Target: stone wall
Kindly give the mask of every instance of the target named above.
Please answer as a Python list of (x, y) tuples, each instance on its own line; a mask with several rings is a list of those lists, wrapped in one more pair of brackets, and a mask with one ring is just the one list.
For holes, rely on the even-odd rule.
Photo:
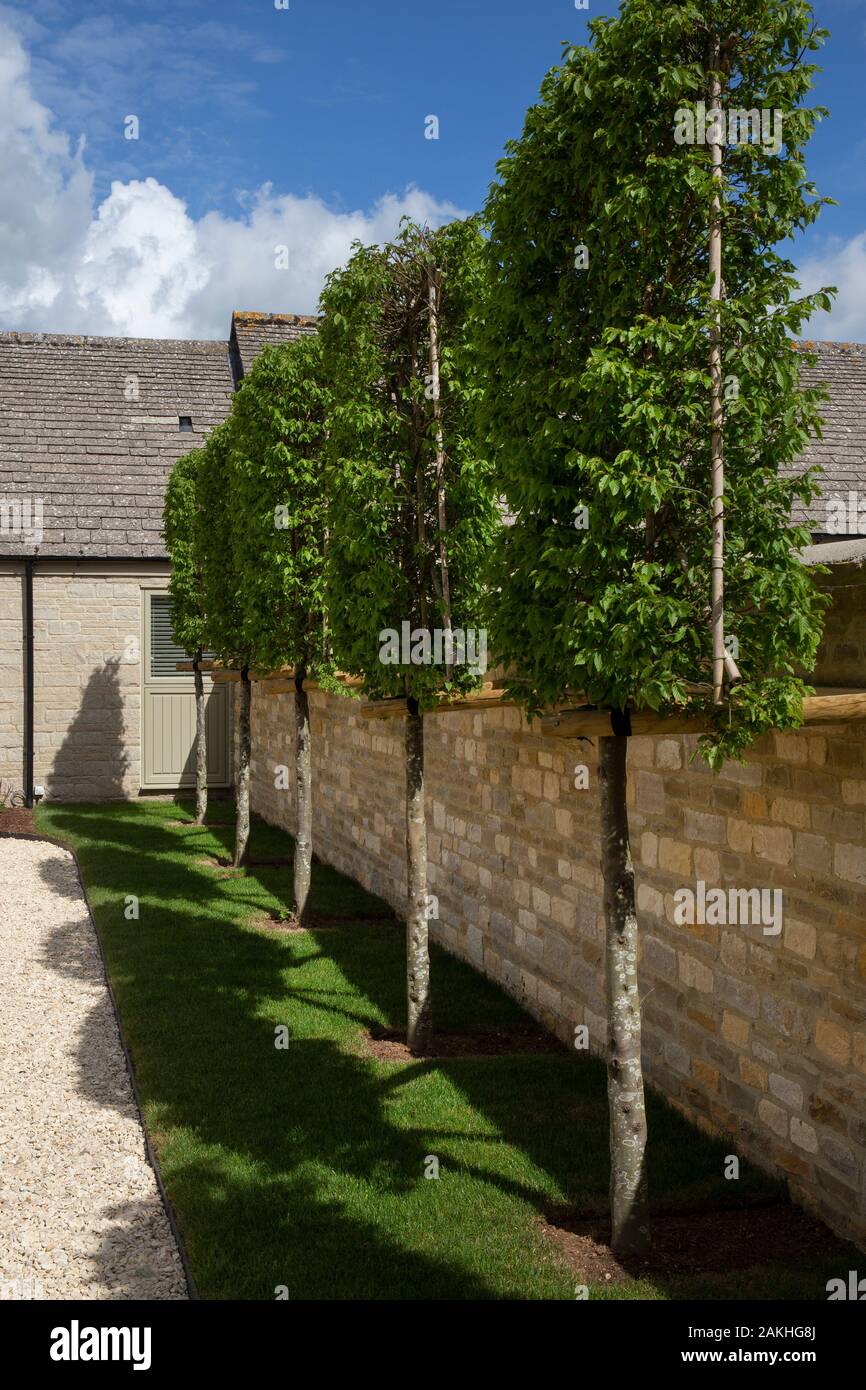
[(24, 688), (22, 654), (23, 582), (19, 573), (0, 574), (0, 782), (13, 782), (16, 789), (22, 785), (22, 752), (24, 733)]
[(827, 686), (866, 685), (866, 580), (864, 576), (864, 557), (845, 559), (846, 555), (866, 550), (862, 542), (841, 542), (811, 548), (808, 556), (830, 560), (832, 551), (843, 558), (833, 562), (831, 572), (821, 580), (822, 586), (832, 594), (833, 603), (826, 616), (815, 681)]
[[(793, 1196), (866, 1244), (866, 776), (862, 725), (770, 734), (754, 747), (744, 765), (729, 765), (718, 778), (693, 756), (695, 739), (631, 739), (630, 812), (641, 924), (645, 1062), (649, 1079), (700, 1126), (732, 1136), (739, 1148), (788, 1180)], [(500, 983), (565, 1040), (584, 1022), (596, 1051), (605, 1045), (602, 912), (595, 745), (544, 738), (512, 708), (425, 718), (431, 892), (439, 899), (433, 933), (446, 947)], [(315, 852), (403, 910), (405, 893), (402, 722), (362, 720), (353, 701), (315, 694), (311, 698), (314, 758)], [(268, 696), (253, 688), (253, 808), (271, 822), (294, 827), (293, 792), (275, 789), (275, 765), (292, 763), (292, 696)], [(728, 924), (676, 925), (674, 893), (702, 882), (709, 887), (781, 890), (782, 927)], [(574, 767), (588, 767), (589, 788), (575, 789)]]
[[(103, 800), (135, 795), (139, 792), (141, 771), (141, 641), (142, 584), (165, 586), (168, 566), (133, 566), (64, 566), (58, 562), (46, 570), (38, 568), (34, 576), (34, 782), (44, 785), (48, 799)], [(0, 573), (0, 702), (3, 714), (0, 775), (22, 788), (24, 743), (22, 585), (20, 569)]]

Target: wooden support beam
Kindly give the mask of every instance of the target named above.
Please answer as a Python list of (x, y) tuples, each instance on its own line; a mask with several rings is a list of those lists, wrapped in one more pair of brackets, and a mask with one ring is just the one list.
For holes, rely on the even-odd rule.
[[(285, 667), (275, 671), (261, 671), (251, 670), (249, 676), (251, 682), (261, 685), (262, 689), (261, 693), (272, 694), (295, 693), (294, 667)], [(214, 683), (233, 683), (239, 681), (241, 672), (222, 667), (218, 662), (203, 662), (201, 668), (205, 672), (211, 670)], [(334, 677), (341, 685), (349, 689), (359, 689), (363, 683), (362, 678), (338, 671)], [(305, 679), (302, 686), (305, 691), (315, 691), (321, 688), (320, 683), (313, 679)], [(192, 671), (192, 661), (177, 663), (177, 670)]]
[[(866, 688), (821, 688), (804, 700), (804, 723), (810, 725), (866, 721)], [(552, 711), (541, 716), (541, 732), (546, 736), (562, 738), (591, 738), (607, 736), (614, 732), (610, 710), (584, 704), (576, 707)], [(693, 715), (675, 711), (664, 716), (648, 709), (629, 711), (632, 736), (671, 737), (707, 733), (714, 727), (708, 714), (697, 713)], [(443, 695), (439, 704), (425, 713), (433, 715), (508, 707), (516, 704), (497, 683), (489, 682), (478, 691), (450, 699)], [(366, 702), (358, 707), (364, 719), (388, 719), (404, 717), (407, 705), (406, 699), (397, 697)], [(711, 687), (696, 686), (694, 690), (709, 694)]]
[[(825, 688), (804, 699), (804, 724), (810, 725), (854, 722), (866, 720), (866, 690)], [(591, 706), (553, 712), (541, 717), (542, 734), (562, 738), (601, 737), (612, 733), (611, 711)], [(705, 715), (690, 716), (676, 712), (666, 716), (648, 710), (631, 710), (630, 715), (631, 731), (634, 736), (666, 737), (709, 732), (713, 722)]]
[[(443, 713), (475, 711), (506, 706), (515, 704), (497, 682), (490, 681), (483, 684), (481, 688), (463, 695), (451, 696), (444, 692), (440, 694), (438, 704), (424, 713), (428, 715), (438, 715)], [(367, 702), (360, 706), (360, 713), (364, 719), (384, 719), (401, 717), (406, 714), (407, 702), (405, 698), (397, 697)]]
[(407, 698), (389, 698), (366, 702), (359, 706), (359, 712), (364, 719), (385, 719), (403, 717), (407, 711)]
[[(296, 687), (293, 679), (285, 678), (267, 677), (269, 678), (258, 678), (259, 693), (265, 695), (292, 694), (296, 693)], [(309, 684), (305, 682), (303, 688), (310, 689)]]
[[(260, 694), (273, 695), (297, 692), (293, 673), (285, 674), (275, 675), (271, 674), (252, 677), (261, 687)], [(342, 687), (348, 691), (359, 688), (362, 683), (361, 678), (337, 673), (336, 678)], [(319, 681), (312, 679), (304, 679), (303, 684), (303, 691), (308, 692), (316, 691), (322, 688)]]
[(497, 708), (513, 706), (516, 702), (507, 696), (506, 691), (491, 688), (469, 693), (463, 696), (449, 699), (443, 697), (438, 704), (426, 713), (433, 715), (454, 712), (478, 711), (490, 708)]
[[(187, 672), (191, 673), (193, 670), (193, 661), (190, 659), (176, 663), (176, 670), (180, 672)], [(201, 672), (206, 674), (210, 672), (214, 669), (214, 662), (210, 659), (203, 659), (199, 664), (199, 668)]]
[(860, 688), (838, 689), (825, 688), (816, 690), (816, 694), (804, 700), (804, 721), (809, 724), (857, 722), (866, 719), (866, 690)]
[[(574, 709), (566, 709), (543, 715), (540, 720), (542, 735), (561, 738), (591, 738), (608, 736), (614, 733), (611, 710), (589, 706), (582, 706)], [(633, 736), (675, 736), (709, 731), (712, 723), (706, 718), (677, 715), (662, 716), (650, 710), (641, 711), (631, 710), (630, 714), (631, 732)]]

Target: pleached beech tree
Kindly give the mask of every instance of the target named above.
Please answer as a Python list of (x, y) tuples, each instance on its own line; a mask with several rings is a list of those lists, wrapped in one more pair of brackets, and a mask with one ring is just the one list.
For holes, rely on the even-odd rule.
[(312, 858), (312, 778), (309, 703), (304, 681), (328, 676), (331, 672), (324, 609), (325, 502), (323, 450), (327, 393), (318, 338), (309, 335), (290, 344), (265, 348), (237, 393), (233, 405), (232, 570), (243, 595), (242, 630), (250, 660), (265, 671), (294, 666), (296, 830), (293, 887), (293, 917), (302, 921), (309, 893)]
[(428, 1049), (432, 1027), (429, 970), (426, 821), (424, 802), (423, 714), (440, 690), (462, 691), (477, 685), (486, 660), (486, 632), (481, 631), (482, 570), (497, 518), (486, 467), (472, 436), (472, 412), (477, 390), (472, 328), (482, 289), (483, 240), (475, 221), (455, 222), (435, 232), (405, 222), (394, 242), (383, 247), (357, 247), (346, 268), (329, 277), (323, 297), (322, 343), (334, 398), (329, 420), (329, 546), (326, 566), (329, 622), (337, 663), (362, 677), (370, 698), (405, 697), (407, 893), (407, 1040), (415, 1055)]
[(201, 460), (201, 450), (194, 449), (179, 459), (173, 467), (167, 487), (164, 507), (163, 532), (171, 563), (171, 576), (169, 582), (174, 640), (192, 657), (195, 688), (196, 716), (196, 805), (195, 818), (198, 825), (204, 824), (207, 810), (206, 704), (201, 666), (205, 637), (205, 618), (201, 569), (194, 545), (194, 526), (196, 507), (196, 479)]
[[(530, 711), (583, 699), (611, 711), (611, 735), (600, 740), (599, 773), (607, 960), (612, 1242), (617, 1253), (637, 1252), (646, 1242), (645, 1123), (637, 968), (639, 944), (626, 801), (626, 762), (630, 708), (701, 710), (714, 724), (701, 749), (714, 771), (764, 731), (801, 723), (804, 685), (795, 672), (812, 668), (821, 627), (822, 599), (796, 551), (809, 535), (790, 523), (794, 505), (815, 495), (815, 478), (792, 476), (791, 466), (819, 426), (819, 392), (802, 388), (792, 338), (827, 295), (799, 297), (793, 267), (774, 247), (816, 218), (822, 202), (806, 179), (802, 152), (820, 113), (805, 106), (815, 68), (803, 59), (822, 39), (803, 0), (718, 0), (712, 5), (625, 0), (618, 18), (593, 21), (589, 46), (570, 48), (546, 78), (519, 140), (510, 144), (487, 203), (491, 289), (480, 340), (485, 384), (481, 428), (514, 521), (497, 551), (493, 580), (500, 591), (492, 652), (516, 674), (512, 693)], [(724, 667), (741, 678), (713, 700), (712, 572), (720, 519), (724, 526)], [(712, 480), (724, 458), (724, 499), (714, 518)], [(723, 141), (708, 124), (714, 104), (726, 111)]]
[(239, 671), (237, 714), (237, 764), (235, 770), (236, 828), (233, 864), (238, 867), (245, 861), (250, 827), (249, 789), (251, 748), (250, 720), (251, 686), (249, 675), (251, 652), (249, 637), (244, 625), (245, 595), (242, 584), (233, 567), (233, 531), (239, 520), (232, 496), (233, 488), (235, 419), (233, 414), (211, 433), (202, 449), (196, 476), (197, 507), (194, 520), (193, 545), (201, 567), (207, 644), (224, 664)]

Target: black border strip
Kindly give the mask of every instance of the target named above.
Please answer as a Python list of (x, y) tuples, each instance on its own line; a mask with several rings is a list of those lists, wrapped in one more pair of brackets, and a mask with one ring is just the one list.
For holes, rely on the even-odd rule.
[[(109, 975), (105, 954), (88, 895), (77, 851), (71, 844), (55, 837), (26, 832), (0, 831), (0, 839), (24, 840), (54, 845), (69, 853), (73, 860), (89, 919), (97, 944), (105, 982), (112, 1008), (131, 1086), (134, 1103), (144, 1138), (146, 1158), (154, 1173), (161, 1201), (178, 1250), (190, 1301), (201, 1301), (194, 1278), (174, 1207), (165, 1188), (157, 1157), (144, 1116), (132, 1060), (128, 1047), (115, 994)], [(160, 1303), (165, 1300), (148, 1300)]]

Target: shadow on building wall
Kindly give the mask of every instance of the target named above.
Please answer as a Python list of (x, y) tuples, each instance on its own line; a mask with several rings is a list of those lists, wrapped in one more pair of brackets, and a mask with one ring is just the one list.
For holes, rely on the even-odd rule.
[(130, 794), (126, 779), (132, 764), (127, 751), (127, 730), (124, 707), (124, 697), (119, 678), (120, 658), (110, 658), (92, 673), (82, 694), (79, 710), (69, 728), (46, 776), (46, 795), (53, 800), (101, 800), (122, 798)]

